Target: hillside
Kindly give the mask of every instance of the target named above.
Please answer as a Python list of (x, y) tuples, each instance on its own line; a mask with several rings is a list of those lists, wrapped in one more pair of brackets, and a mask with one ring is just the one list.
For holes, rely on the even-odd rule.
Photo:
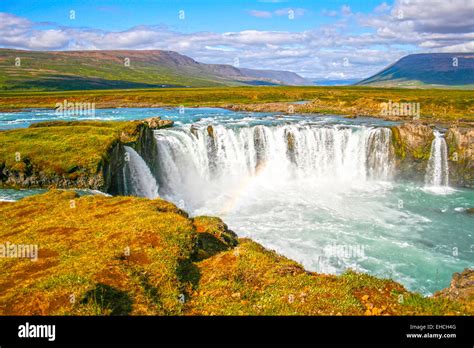
[(0, 90), (68, 90), (169, 87), (202, 87), (221, 86), (295, 84), (307, 84), (308, 82), (296, 74), (288, 72), (245, 69), (239, 69), (231, 65), (205, 64), (198, 62), (191, 58), (172, 51), (149, 50), (93, 51), (27, 51), (4, 49), (0, 49)]
[(472, 302), (463, 299), (428, 298), (409, 292), (396, 282), (350, 271), (340, 276), (321, 274), (306, 271), (297, 263), (268, 250), (248, 239), (239, 239), (219, 218), (205, 217), (189, 218), (187, 214), (172, 204), (160, 199), (153, 200), (131, 197), (78, 196), (72, 191), (51, 191), (45, 194), (32, 196), (13, 203), (0, 202), (0, 214), (6, 218), (0, 220), (0, 238), (9, 241), (9, 250), (18, 245), (30, 246), (30, 258), (0, 257), (0, 315), (342, 315), (453, 315), (472, 314)]
[(361, 81), (357, 85), (379, 86), (390, 87), (441, 87), (446, 88), (450, 87), (463, 88), (474, 88), (474, 53), (432, 53), (428, 54), (413, 54), (404, 57), (373, 76)]
[(241, 68), (240, 71), (248, 77), (258, 79), (262, 79), (270, 81), (274, 81), (274, 82), (279, 84), (294, 85), (311, 85), (311, 82), (303, 78), (297, 74), (292, 72), (287, 71), (269, 70), (262, 70)]

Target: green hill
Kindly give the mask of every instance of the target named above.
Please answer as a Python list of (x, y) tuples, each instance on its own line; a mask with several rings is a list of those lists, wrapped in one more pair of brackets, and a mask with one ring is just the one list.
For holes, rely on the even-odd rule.
[(392, 87), (433, 88), (433, 87), (452, 88), (463, 88), (470, 89), (474, 88), (474, 53), (432, 53), (428, 54), (415, 54), (406, 56), (402, 58), (375, 75), (357, 83), (357, 85), (362, 85)]
[(103, 89), (123, 89), (161, 87), (199, 87), (288, 84), (304, 84), (308, 82), (297, 74), (285, 71), (239, 69), (231, 65), (205, 64), (198, 62), (191, 58), (172, 51), (149, 50), (89, 51), (28, 51), (4, 49), (0, 49), (0, 90), (80, 90)]

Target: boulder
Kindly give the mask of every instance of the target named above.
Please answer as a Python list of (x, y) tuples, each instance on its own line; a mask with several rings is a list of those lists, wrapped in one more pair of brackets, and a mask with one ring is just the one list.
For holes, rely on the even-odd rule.
[(470, 269), (466, 268), (463, 272), (459, 273), (454, 273), (452, 277), (451, 283), (449, 288), (446, 288), (436, 293), (435, 293), (434, 297), (443, 297), (452, 300), (467, 301), (472, 304), (474, 297), (474, 269)]
[(214, 130), (212, 126), (210, 124), (207, 128), (207, 132), (209, 137), (213, 139), (214, 139), (215, 135), (214, 137)]
[(192, 219), (195, 230), (198, 234), (197, 245), (197, 249), (195, 255), (195, 259), (200, 260), (205, 259), (223, 251), (231, 249), (238, 245), (238, 237), (233, 231), (229, 230), (227, 226), (219, 217), (199, 216)]
[(145, 123), (152, 129), (158, 129), (172, 127), (174, 123), (172, 120), (163, 120), (159, 117), (152, 117), (144, 120)]
[(199, 136), (198, 132), (198, 128), (194, 125), (191, 125), (190, 130), (191, 134), (192, 134), (198, 138)]

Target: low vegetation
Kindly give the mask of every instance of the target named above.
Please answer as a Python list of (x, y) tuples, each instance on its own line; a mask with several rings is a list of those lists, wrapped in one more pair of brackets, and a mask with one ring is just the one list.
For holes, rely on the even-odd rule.
[(28, 197), (14, 203), (0, 202), (0, 243), (19, 245), (39, 245), (37, 261), (23, 258), (0, 258), (0, 314), (5, 315), (275, 315), (435, 315), (473, 314), (472, 302), (459, 302), (455, 299), (427, 298), (409, 292), (396, 282), (350, 271), (340, 276), (319, 274), (306, 271), (299, 264), (275, 253), (248, 239), (238, 239), (218, 218), (198, 217), (192, 219), (174, 205), (160, 199), (152, 200), (130, 197), (77, 196), (73, 191), (51, 191), (45, 194)]
[(148, 88), (156, 87), (187, 86), (199, 87), (227, 85), (240, 85), (237, 81), (215, 75), (205, 69), (200, 69), (200, 65), (191, 59), (173, 52), (165, 51), (73, 51), (53, 52), (0, 49), (0, 90), (68, 90)]
[(91, 121), (79, 122), (70, 122), (56, 121), (33, 124), (30, 128), (9, 130), (0, 132), (0, 172), (5, 168), (12, 172), (17, 172), (27, 175), (33, 173), (41, 173), (46, 176), (61, 175), (69, 178), (73, 178), (79, 175), (92, 175), (97, 173), (99, 166), (113, 144), (120, 140), (127, 141), (132, 141), (139, 135), (139, 126), (142, 122)]
[[(382, 103), (420, 103), (420, 118), (433, 122), (456, 121), (472, 122), (474, 118), (474, 99), (471, 91), (463, 90), (374, 88), (357, 86), (339, 87), (286, 87), (230, 87), (208, 88), (169, 88), (151, 89), (47, 92), (1, 92), (0, 97), (0, 109), (13, 111), (25, 108), (53, 108), (57, 102), (62, 103), (65, 99), (69, 102), (80, 102), (95, 103), (97, 108), (185, 106), (190, 107), (225, 107), (237, 110), (258, 111), (269, 111), (305, 113), (318, 113), (352, 115), (368, 115), (387, 118), (413, 119), (414, 115), (395, 117), (381, 115)], [(306, 104), (295, 104), (290, 108), (289, 102), (306, 101)]]

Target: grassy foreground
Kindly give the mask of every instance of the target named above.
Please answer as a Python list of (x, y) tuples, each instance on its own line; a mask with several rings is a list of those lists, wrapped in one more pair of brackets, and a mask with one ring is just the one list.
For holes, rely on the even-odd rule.
[(408, 292), (398, 283), (352, 272), (339, 276), (318, 274), (306, 271), (297, 263), (268, 250), (248, 239), (238, 239), (218, 218), (200, 217), (192, 219), (174, 205), (160, 199), (152, 200), (130, 197), (78, 196), (72, 191), (51, 191), (45, 194), (28, 197), (16, 202), (0, 202), (0, 243), (38, 245), (39, 252), (37, 261), (18, 258), (0, 258), (0, 314), (37, 315), (414, 315), (434, 314), (438, 315), (473, 314), (472, 304), (441, 298), (427, 298)]
[[(305, 105), (294, 105), (294, 112), (309, 113), (329, 113), (351, 115), (370, 115), (381, 118), (381, 103), (397, 103), (401, 102), (420, 103), (420, 118), (432, 121), (450, 121), (461, 120), (473, 122), (474, 118), (474, 102), (473, 91), (465, 90), (413, 89), (378, 88), (357, 86), (341, 87), (230, 87), (208, 88), (171, 88), (151, 89), (49, 92), (1, 92), (0, 97), (0, 110), (19, 110), (23, 108), (53, 108), (57, 102), (62, 103), (65, 99), (69, 102), (95, 103), (97, 108), (134, 107), (189, 106), (213, 106), (228, 107), (252, 111), (271, 111), (290, 112), (287, 102), (304, 101), (312, 101)], [(401, 117), (409, 120), (414, 117)]]

